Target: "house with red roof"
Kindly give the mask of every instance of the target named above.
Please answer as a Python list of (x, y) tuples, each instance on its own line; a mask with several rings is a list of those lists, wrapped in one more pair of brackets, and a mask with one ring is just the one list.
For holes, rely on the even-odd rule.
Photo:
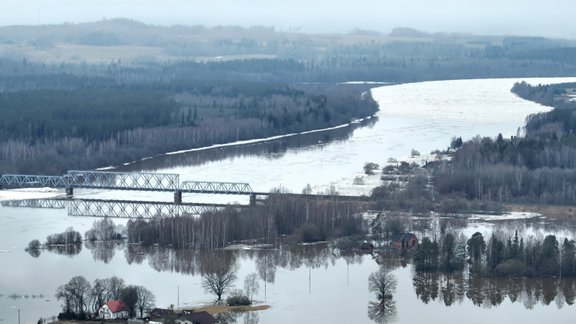
[(104, 319), (109, 319), (128, 318), (129, 315), (127, 306), (120, 300), (112, 300), (107, 302), (101, 306), (98, 312), (99, 318)]

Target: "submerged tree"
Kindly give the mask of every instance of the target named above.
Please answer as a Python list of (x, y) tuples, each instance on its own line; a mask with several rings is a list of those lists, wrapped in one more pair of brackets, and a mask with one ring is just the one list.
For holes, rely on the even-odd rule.
[(549, 276), (553, 276), (558, 275), (560, 270), (559, 247), (558, 241), (554, 235), (547, 235), (544, 240), (541, 247), (540, 258), (539, 262), (537, 264), (537, 271), (540, 275)]
[(561, 276), (576, 276), (576, 245), (574, 240), (565, 239), (562, 247), (561, 266)]
[(472, 236), (467, 242), (468, 252), (473, 271), (477, 271), (481, 270), (481, 265), (483, 255), (484, 256), (486, 248), (486, 244), (483, 235), (479, 232), (475, 232)]
[(388, 323), (396, 316), (396, 306), (393, 297), (396, 288), (397, 282), (396, 278), (387, 270), (382, 267), (379, 271), (371, 273), (368, 279), (369, 287), (369, 291), (376, 293), (377, 297), (377, 302), (370, 302), (368, 306), (368, 317), (378, 323)]
[(442, 239), (441, 260), (440, 268), (445, 271), (450, 272), (464, 268), (464, 259), (459, 251), (461, 250), (453, 234), (449, 233)]
[(252, 273), (248, 275), (247, 275), (244, 280), (244, 285), (245, 291), (251, 302), (253, 298), (254, 294), (258, 293), (259, 289), (258, 276), (256, 273)]
[(439, 256), (440, 254), (439, 245), (436, 241), (432, 241), (427, 237), (423, 237), (421, 244), (419, 244), (416, 251), (414, 255), (414, 261), (417, 271), (436, 271), (438, 268)]
[(222, 301), (222, 295), (227, 292), (231, 289), (233, 284), (237, 277), (232, 271), (219, 271), (209, 274), (205, 275), (202, 280), (202, 286), (207, 293), (214, 293), (217, 297), (216, 303)]

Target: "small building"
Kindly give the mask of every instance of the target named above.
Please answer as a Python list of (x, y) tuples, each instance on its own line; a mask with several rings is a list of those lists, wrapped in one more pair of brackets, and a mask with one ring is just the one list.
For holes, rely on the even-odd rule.
[(123, 319), (128, 318), (129, 315), (127, 306), (120, 300), (112, 300), (107, 302), (101, 306), (98, 312), (99, 318), (104, 319)]
[(161, 318), (173, 313), (174, 311), (171, 309), (153, 308), (149, 313), (150, 318)]
[(176, 324), (214, 324), (217, 322), (216, 320), (212, 315), (205, 311), (200, 311), (202, 312), (193, 312), (180, 315), (176, 320)]
[(393, 237), (392, 241), (390, 243), (393, 247), (398, 248), (411, 248), (417, 245), (418, 244), (418, 240), (416, 236), (412, 233), (403, 233), (397, 235)]

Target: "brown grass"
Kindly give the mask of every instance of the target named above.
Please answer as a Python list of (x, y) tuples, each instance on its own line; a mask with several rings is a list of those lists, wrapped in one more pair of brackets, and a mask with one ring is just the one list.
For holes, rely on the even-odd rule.
[(548, 218), (555, 219), (565, 220), (572, 219), (576, 219), (576, 206), (547, 205), (530, 205), (512, 204), (508, 204), (503, 206), (505, 211), (527, 212), (532, 212), (539, 213)]

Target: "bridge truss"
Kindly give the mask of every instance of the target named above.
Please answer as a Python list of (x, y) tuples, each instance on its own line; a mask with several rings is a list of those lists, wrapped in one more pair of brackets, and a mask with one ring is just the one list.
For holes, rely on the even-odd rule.
[(193, 181), (185, 181), (180, 184), (179, 174), (162, 173), (91, 171), (72, 170), (61, 176), (24, 175), (10, 174), (0, 176), (0, 187), (7, 188), (29, 188), (40, 187), (65, 188), (67, 196), (72, 197), (74, 188), (85, 188), (115, 190), (155, 191), (174, 192), (174, 202), (158, 202), (115, 200), (68, 199), (37, 199), (17, 200), (2, 202), (2, 206), (11, 207), (50, 208), (68, 208), (68, 214), (72, 216), (92, 216), (125, 218), (142, 217), (146, 218), (159, 217), (169, 217), (185, 215), (197, 215), (205, 212), (216, 211), (231, 206), (240, 208), (249, 206), (186, 203), (182, 203), (182, 193), (226, 194), (237, 195), (251, 195), (250, 205), (254, 207), (256, 198), (255, 194), (248, 183)]
[(219, 182), (186, 181), (183, 181), (181, 185), (179, 190), (183, 192), (194, 193), (201, 193), (224, 194), (231, 194), (242, 195), (253, 194), (253, 190), (248, 183)]
[(68, 186), (69, 177), (65, 176), (53, 176), (31, 175), (5, 174), (0, 177), (0, 185), (4, 187), (11, 188), (40, 188), (44, 187), (57, 188), (67, 188)]
[(119, 172), (97, 171), (83, 171), (73, 170), (67, 172), (67, 176), (71, 179), (70, 187), (79, 188), (99, 188), (108, 189), (131, 190), (145, 190), (172, 191), (177, 190), (179, 186), (179, 174), (152, 173), (130, 172), (129, 173)]
[(2, 201), (1, 205), (5, 207), (14, 207), (35, 208), (45, 208), (58, 209), (62, 209), (66, 208), (69, 200), (63, 199), (25, 199), (23, 200), (14, 200)]
[(125, 218), (143, 218), (172, 217), (190, 215), (198, 215), (202, 213), (218, 211), (224, 209), (226, 205), (194, 204), (176, 204), (168, 202), (119, 201), (93, 200), (80, 199), (82, 200), (71, 200), (68, 206), (68, 215), (73, 216), (89, 216), (102, 217)]
[(24, 175), (12, 174), (8, 174), (0, 176), (0, 186), (7, 188), (21, 188), (40, 187), (63, 188), (69, 189), (76, 188), (85, 188), (119, 190), (152, 191), (167, 191), (191, 193), (222, 194), (249, 195), (253, 194), (253, 190), (248, 183), (222, 182), (196, 181), (185, 181), (180, 184), (179, 178), (179, 174), (157, 173), (127, 172), (93, 171), (86, 171), (72, 170), (61, 176)]

